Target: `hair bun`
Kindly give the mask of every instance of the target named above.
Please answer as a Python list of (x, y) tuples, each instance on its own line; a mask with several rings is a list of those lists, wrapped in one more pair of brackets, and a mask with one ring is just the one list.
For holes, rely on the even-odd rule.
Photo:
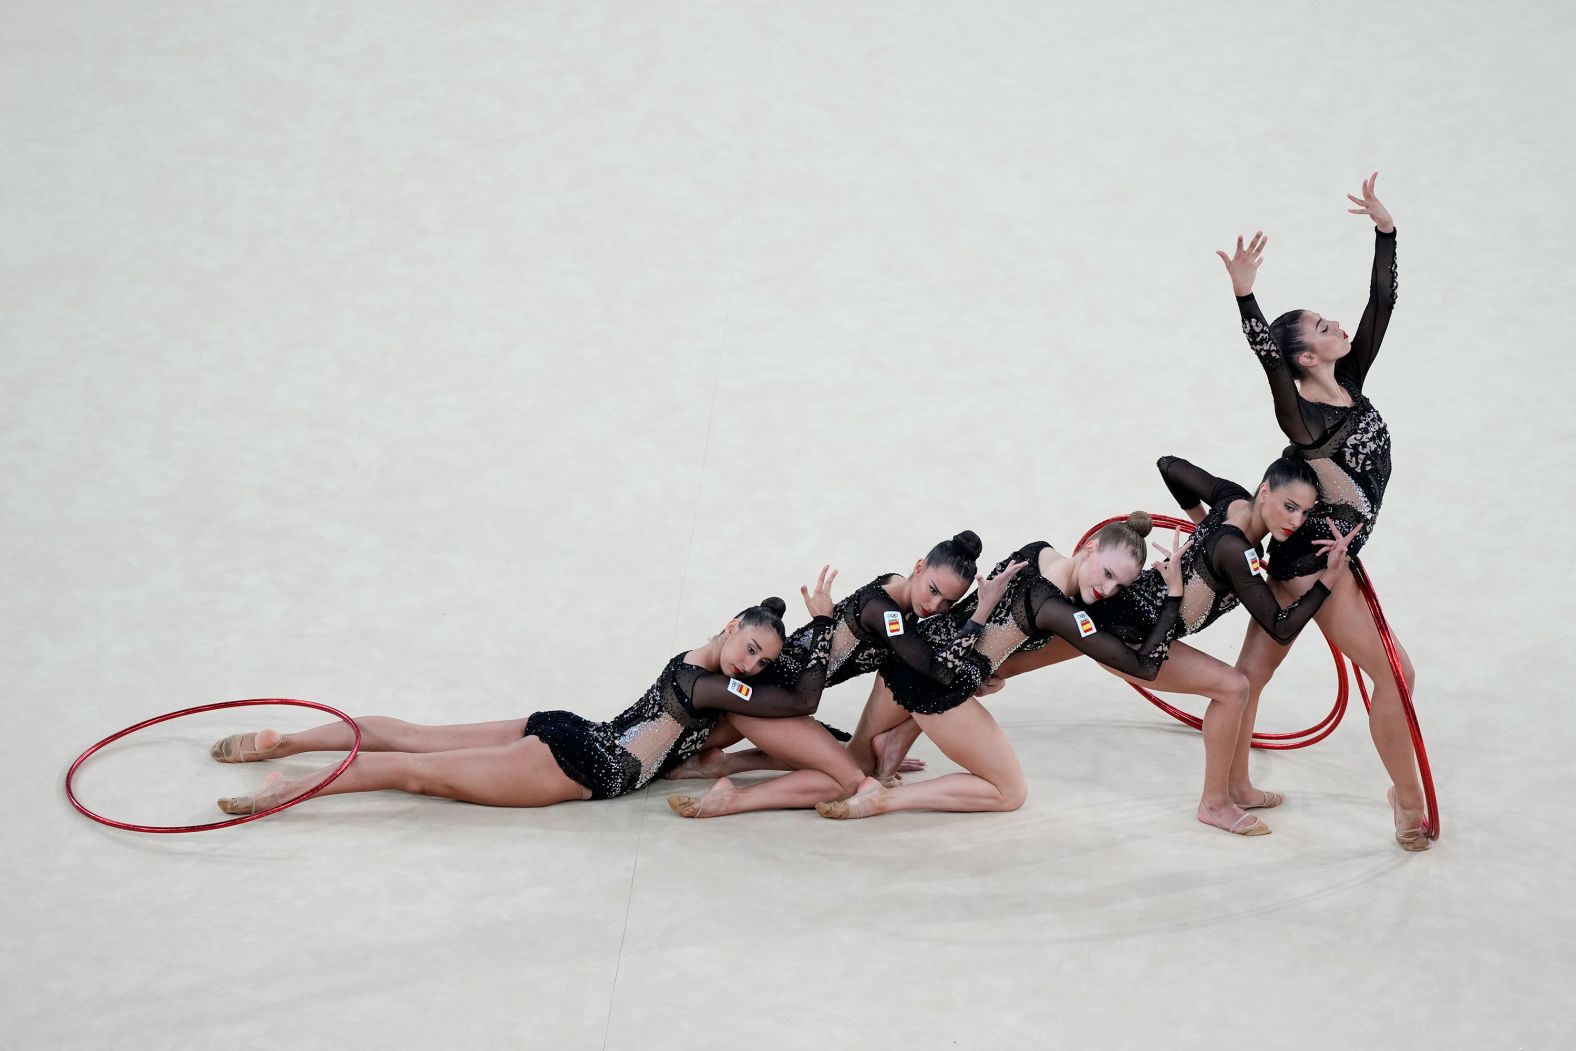
[(976, 560), (983, 550), (983, 545), (979, 536), (971, 530), (964, 530), (954, 535), (951, 541), (960, 554), (970, 561)]
[(787, 609), (786, 603), (779, 597), (774, 596), (763, 599), (758, 605), (780, 619), (785, 613)]
[(1132, 512), (1127, 518), (1126, 524), (1142, 538), (1149, 535), (1153, 527), (1153, 522), (1149, 513), (1140, 510)]

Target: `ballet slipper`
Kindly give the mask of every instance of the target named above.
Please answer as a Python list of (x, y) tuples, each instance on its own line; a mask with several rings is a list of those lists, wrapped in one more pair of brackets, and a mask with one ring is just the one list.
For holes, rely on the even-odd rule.
[(845, 800), (819, 803), (815, 806), (817, 813), (824, 818), (839, 820), (851, 820), (865, 818), (880, 813), (878, 802), (879, 793), (869, 792), (863, 795), (857, 795)]
[(1239, 804), (1243, 810), (1276, 808), (1285, 802), (1286, 796), (1282, 793), (1265, 790), (1261, 790), (1261, 801), (1254, 803), (1247, 803)]
[[(1426, 831), (1426, 826), (1421, 823), (1416, 827), (1404, 830), (1395, 830), (1395, 836), (1396, 840), (1403, 850), (1410, 852), (1418, 852), (1430, 849), (1431, 844)], [(1392, 785), (1387, 791), (1387, 799), (1392, 808), (1393, 814), (1398, 814), (1395, 796), (1395, 790)]]
[(667, 805), (679, 816), (689, 818), (696, 818), (701, 816), (702, 805), (701, 798), (687, 795), (674, 795), (667, 797)]
[[(1248, 836), (1258, 836), (1270, 834), (1272, 829), (1256, 816), (1248, 813), (1241, 813), (1228, 824), (1224, 823), (1227, 819), (1228, 813), (1217, 813), (1217, 811), (1226, 811), (1227, 807), (1207, 808), (1201, 803), (1196, 815), (1200, 822), (1235, 835)], [(1235, 808), (1239, 810), (1245, 810), (1244, 806)]]
[(898, 787), (902, 782), (902, 778), (900, 774), (893, 774), (888, 776), (880, 778), (879, 782), (884, 788), (891, 789)]
[[(265, 730), (231, 735), (214, 743), (211, 747), (210, 754), (214, 760), (223, 763), (242, 763), (253, 762), (269, 758), (268, 753), (278, 746), (277, 733), (274, 744), (266, 748), (256, 748), (258, 734), (272, 732)], [(248, 748), (246, 744), (246, 738), (252, 738), (252, 747)]]
[(1230, 825), (1221, 824), (1205, 818), (1202, 806), (1197, 817), (1200, 822), (1210, 826), (1235, 835), (1248, 836), (1257, 836), (1270, 834), (1272, 829), (1261, 820), (1252, 814), (1244, 813)]
[(282, 774), (275, 772), (268, 775), (251, 796), (227, 797), (217, 801), (217, 805), (223, 812), (234, 815), (249, 815), (262, 810), (271, 809), (277, 802), (259, 803), (259, 797), (265, 796), (285, 780)]
[(1250, 836), (1257, 836), (1270, 834), (1272, 830), (1268, 825), (1254, 815), (1244, 814), (1242, 818), (1225, 830), (1235, 835)]
[(733, 812), (730, 808), (737, 791), (736, 787), (729, 778), (724, 777), (718, 779), (709, 791), (701, 797), (694, 797), (687, 795), (677, 795), (668, 797), (667, 803), (673, 811), (683, 817), (690, 818), (700, 818), (718, 816)]

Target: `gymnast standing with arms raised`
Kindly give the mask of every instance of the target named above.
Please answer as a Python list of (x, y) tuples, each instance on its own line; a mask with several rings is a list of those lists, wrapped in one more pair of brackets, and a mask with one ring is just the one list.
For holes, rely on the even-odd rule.
[[(1291, 444), (1285, 454), (1306, 460), (1318, 477), (1320, 502), (1295, 535), (1269, 545), (1269, 575), (1282, 598), (1303, 593), (1320, 567), (1319, 541), (1332, 539), (1332, 528), (1361, 529), (1349, 549), (1354, 558), (1371, 536), (1391, 472), (1391, 439), (1387, 425), (1364, 391), (1366, 380), (1384, 338), (1397, 297), (1396, 230), (1391, 215), (1375, 194), (1376, 173), (1363, 182), (1361, 197), (1349, 195), (1349, 213), (1368, 216), (1376, 226), (1367, 305), (1350, 339), (1338, 322), (1310, 310), (1291, 310), (1267, 323), (1254, 295), (1254, 282), (1268, 238), (1258, 232), (1245, 247), (1240, 236), (1233, 256), (1220, 251), (1237, 298), (1243, 331), (1268, 380), (1277, 421)], [(1411, 852), (1430, 846), (1424, 825), (1425, 804), (1406, 717), (1377, 626), (1354, 579), (1348, 574), (1332, 591), (1315, 618), (1324, 632), (1374, 683), (1369, 722), (1371, 736), (1393, 784), (1389, 792), (1397, 842)], [(1250, 682), (1250, 693), (1232, 774), (1245, 778), (1259, 696), (1287, 652), (1256, 624), (1250, 625), (1236, 664)], [(1395, 640), (1408, 690), (1415, 686), (1415, 672), (1405, 649)]]

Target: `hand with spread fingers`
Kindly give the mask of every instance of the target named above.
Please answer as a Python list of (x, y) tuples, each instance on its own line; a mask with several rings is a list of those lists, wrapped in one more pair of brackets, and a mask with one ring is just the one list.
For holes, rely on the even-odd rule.
[(1152, 568), (1156, 569), (1167, 584), (1168, 595), (1179, 598), (1183, 593), (1182, 556), (1192, 544), (1191, 539), (1185, 543), (1180, 542), (1180, 531), (1174, 528), (1172, 545), (1169, 551), (1152, 541), (1152, 545), (1162, 558), (1153, 564)]
[(1238, 298), (1252, 294), (1256, 274), (1261, 262), (1262, 253), (1269, 239), (1262, 231), (1257, 231), (1245, 247), (1243, 236), (1237, 236), (1235, 253), (1229, 257), (1224, 251), (1216, 250), (1225, 265), (1232, 282), (1234, 293)]
[(1361, 198), (1347, 193), (1348, 200), (1358, 207), (1347, 209), (1350, 214), (1366, 215), (1372, 219), (1380, 233), (1392, 233), (1395, 228), (1391, 215), (1373, 191), (1379, 174), (1375, 172), (1363, 182)]
[(1326, 516), (1325, 521), (1334, 539), (1321, 539), (1313, 542), (1313, 546), (1326, 556), (1326, 568), (1320, 573), (1320, 579), (1328, 587), (1332, 587), (1334, 581), (1348, 566), (1348, 548), (1350, 543), (1363, 528), (1363, 522), (1356, 523), (1350, 531), (1343, 534), (1336, 523)]
[(812, 617), (830, 617), (835, 609), (829, 590), (837, 575), (837, 571), (826, 564), (821, 571), (813, 593), (805, 586), (801, 585), (800, 591), (806, 606)]
[(1028, 562), (1013, 562), (988, 579), (982, 576), (975, 577), (978, 587), (978, 604), (972, 619), (979, 624), (985, 623), (990, 614), (1005, 594), (1008, 586), (1014, 576), (1027, 566)]

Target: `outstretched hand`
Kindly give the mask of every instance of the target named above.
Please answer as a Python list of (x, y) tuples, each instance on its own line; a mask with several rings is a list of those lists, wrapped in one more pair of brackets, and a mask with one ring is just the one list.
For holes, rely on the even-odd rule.
[(982, 576), (977, 576), (978, 592), (978, 611), (975, 619), (982, 620), (988, 616), (1005, 594), (1011, 579), (1027, 566), (1027, 562), (1012, 562), (988, 579)]
[(1161, 559), (1153, 564), (1153, 568), (1157, 570), (1167, 585), (1168, 594), (1175, 596), (1183, 595), (1182, 555), (1186, 552), (1193, 542), (1191, 538), (1185, 543), (1180, 543), (1180, 531), (1174, 528), (1172, 545), (1169, 551), (1162, 547), (1157, 543), (1152, 542), (1152, 547), (1161, 555)]
[(1326, 516), (1325, 521), (1334, 539), (1322, 539), (1314, 541), (1314, 547), (1326, 556), (1326, 573), (1332, 575), (1346, 567), (1348, 559), (1348, 548), (1350, 543), (1363, 528), (1363, 523), (1359, 522), (1346, 534), (1341, 533), (1336, 523)]
[(1238, 235), (1234, 254), (1229, 256), (1223, 251), (1216, 250), (1225, 265), (1232, 282), (1235, 296), (1245, 296), (1252, 293), (1256, 273), (1260, 265), (1262, 253), (1269, 239), (1262, 231), (1257, 231), (1245, 248), (1243, 236)]
[(1347, 210), (1350, 214), (1368, 215), (1374, 222), (1380, 232), (1389, 233), (1394, 230), (1393, 220), (1389, 212), (1376, 196), (1374, 189), (1378, 175), (1375, 171), (1362, 185), (1362, 198), (1347, 193), (1348, 200), (1358, 206)]
[(826, 564), (821, 570), (813, 593), (803, 584), (800, 589), (804, 602), (812, 617), (831, 616), (834, 608), (829, 590), (837, 575), (837, 571)]

